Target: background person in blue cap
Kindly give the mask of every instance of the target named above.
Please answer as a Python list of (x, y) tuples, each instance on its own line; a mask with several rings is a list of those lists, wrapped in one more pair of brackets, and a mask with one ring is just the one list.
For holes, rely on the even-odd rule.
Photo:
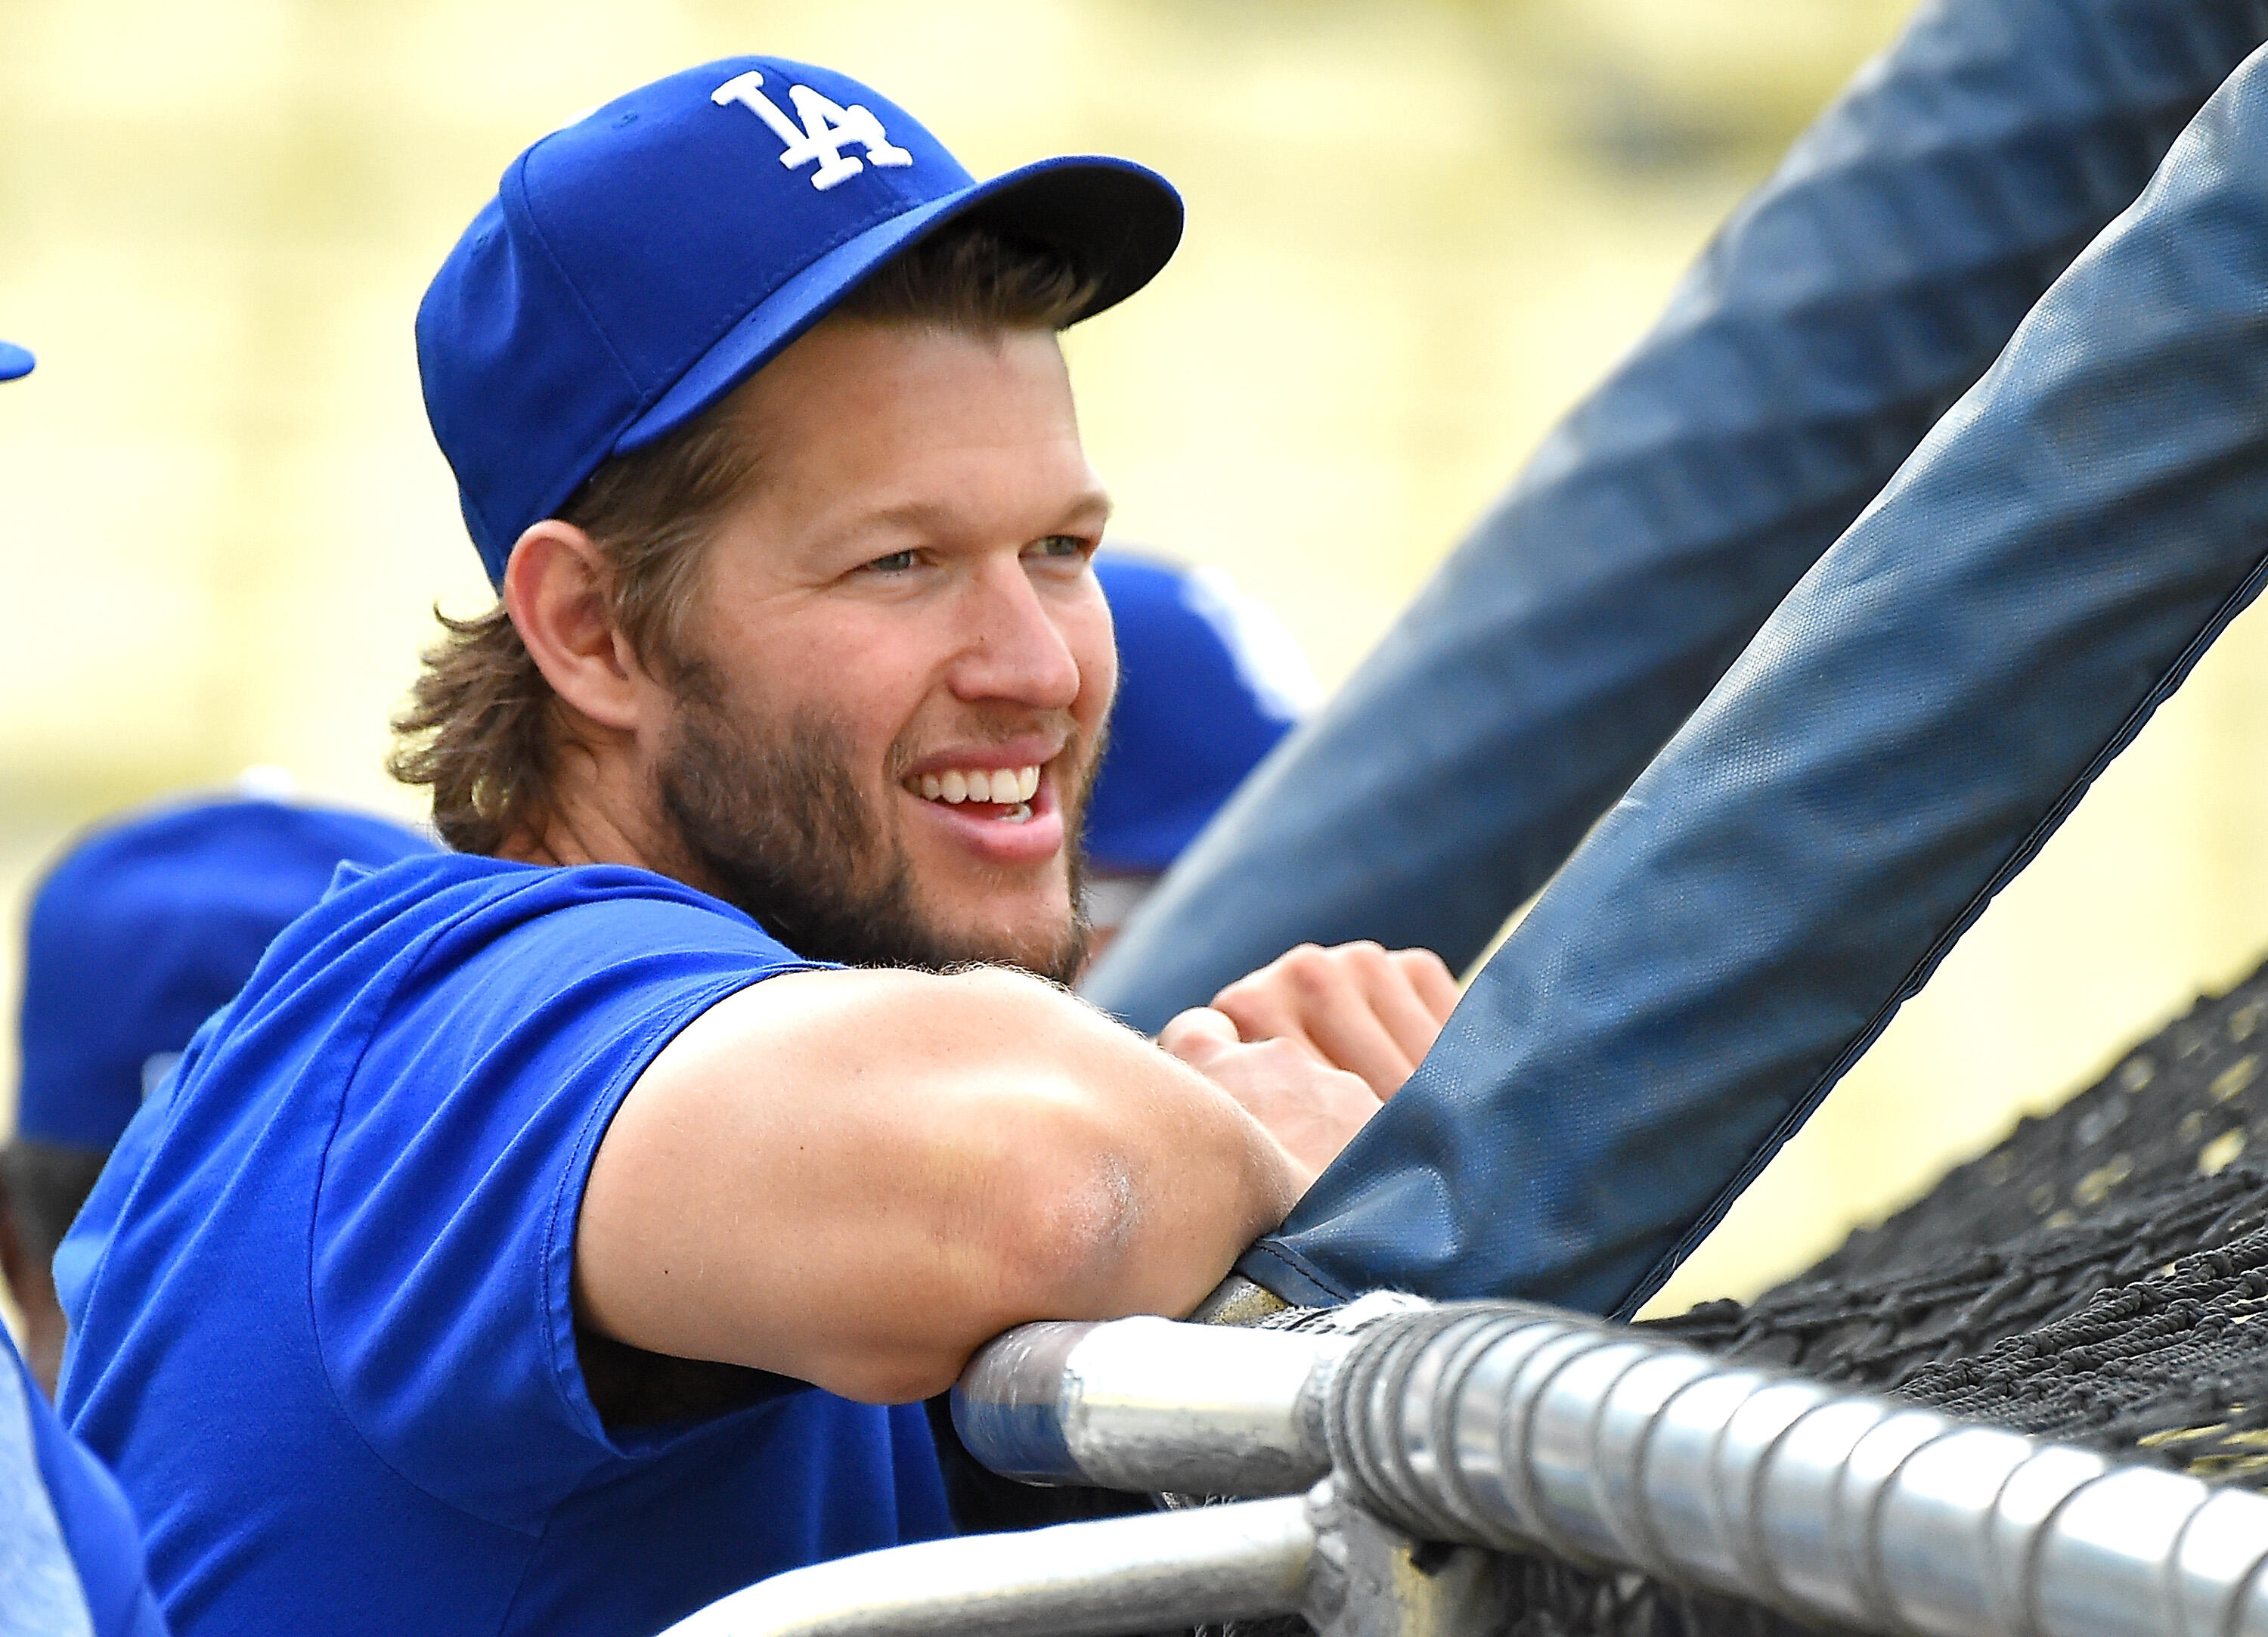
[[(136, 1522), (117, 1484), (90, 1451), (63, 1426), (9, 1337), (0, 1329), (0, 1632), (52, 1637), (165, 1637), (166, 1628), (149, 1587)], [(0, 382), (19, 379), (33, 368), (33, 356), (22, 348), (0, 341)], [(0, 1210), (0, 1238), (5, 1238), (4, 1210)]]
[(342, 861), (375, 867), (436, 850), (431, 842), (394, 822), (364, 814), (238, 795), (173, 801), (107, 822), (71, 843), (35, 885), (26, 923), (15, 1132), (0, 1161), (0, 1264), (24, 1322), (24, 1354), (45, 1389), (53, 1391), (65, 1329), (50, 1262), (120, 1135), (205, 1019), (238, 992), (275, 934), (321, 896)]
[(281, 935), (245, 990), (203, 1031), (99, 1184), (71, 1239), (101, 1245), (75, 1316), (61, 1400), (146, 1513), (153, 1577), (183, 1633), (586, 1633), (646, 1637), (721, 1594), (782, 1569), (952, 1527), (923, 1410), (982, 1341), (1023, 1319), (1189, 1310), (1399, 1084), (1346, 1067), (1423, 1054), (1454, 991), (1432, 957), (1319, 949), (1267, 980), (1308, 1038), (1244, 1039), (1226, 1014), (1199, 1009), (1152, 1045), (1060, 988), (1079, 964), (1078, 831), (1116, 672), (1108, 611), (1089, 567), (1109, 505), (1083, 453), (1057, 332), (1134, 292), (1174, 250), (1181, 206), (1162, 179), (1120, 159), (1053, 159), (978, 183), (903, 108), (831, 70), (743, 57), (676, 74), (597, 110), (517, 159), (429, 289), (416, 327), (428, 409), (500, 601), (428, 654), (395, 771), (430, 789), (449, 856), (402, 862), (334, 893)]
[(1245, 596), (1219, 571), (1189, 567), (1114, 544), (1094, 558), (1094, 572), (1111, 608), (1120, 681), (1107, 744), (1089, 803), (1085, 836), (1090, 959), (1097, 955), (1249, 772), (1317, 702), (1319, 686), (1292, 636), (1267, 608)]

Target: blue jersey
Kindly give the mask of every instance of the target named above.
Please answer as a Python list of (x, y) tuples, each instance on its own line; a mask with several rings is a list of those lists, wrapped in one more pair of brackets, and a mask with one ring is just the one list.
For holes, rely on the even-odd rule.
[(659, 875), (619, 867), (542, 868), (446, 855), (356, 873), (277, 939), (240, 995), (194, 1040), (164, 1097), (136, 1121), (66, 1245), (73, 1331), (61, 1396), (75, 1428), (112, 1464), (147, 1528), (151, 1574), (180, 1637), (305, 1632), (450, 1637), (528, 1633), (644, 1637), (738, 1586), (799, 1565), (949, 1530), (936, 1455), (918, 1407), (877, 1409), (785, 1381), (747, 1406), (634, 1427), (602, 1422), (585, 1381), (571, 1300), (574, 1225), (592, 1158), (622, 1097), (666, 1043), (711, 1005), (758, 980), (807, 967), (739, 912)]

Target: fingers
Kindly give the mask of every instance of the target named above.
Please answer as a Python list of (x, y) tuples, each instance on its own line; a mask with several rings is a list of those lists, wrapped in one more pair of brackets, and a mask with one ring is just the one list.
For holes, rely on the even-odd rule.
[(1211, 1007), (1200, 1007), (1187, 1009), (1170, 1019), (1156, 1038), (1160, 1048), (1189, 1066), (1201, 1069), (1225, 1048), (1238, 1044), (1241, 1038), (1236, 1022)]
[(1438, 966), (1440, 962), (1428, 952), (1381, 952), (1381, 961), (1364, 963), (1364, 993), (1381, 1025), (1392, 1037), (1398, 1051), (1408, 1059), (1412, 1073), (1439, 1036), (1446, 1013), (1438, 1013), (1399, 956), (1403, 954), (1424, 954)]
[(1360, 942), (1328, 949), (1304, 945), (1223, 991), (1214, 999), (1214, 1010), (1233, 1021), (1243, 1040), (1290, 1039), (1307, 1047), (1327, 1063), (1359, 1074), (1381, 1100), (1400, 1088), (1428, 1051), (1458, 996), (1454, 980), (1439, 957), (1423, 950), (1387, 951), (1374, 943)]
[(1429, 949), (1408, 948), (1390, 952), (1389, 958), (1400, 970), (1438, 1025), (1445, 1024), (1462, 996), (1454, 976), (1438, 955)]
[(1301, 945), (1216, 997), (1214, 1007), (1234, 1021), (1244, 1039), (1289, 1038), (1306, 1044), (1325, 1062), (1359, 1075), (1381, 1100), (1407, 1079), (1416, 1064), (1381, 1012), (1370, 990), (1387, 966), (1383, 951), (1374, 945), (1326, 949)]

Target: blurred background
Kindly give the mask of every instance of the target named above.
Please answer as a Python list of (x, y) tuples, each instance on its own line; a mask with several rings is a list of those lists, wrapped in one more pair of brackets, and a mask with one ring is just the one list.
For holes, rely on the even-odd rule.
[[(595, 102), (694, 61), (751, 49), (826, 61), (914, 107), (980, 174), (1054, 151), (1116, 151), (1158, 166), (1189, 199), (1186, 247), (1149, 293), (1070, 338), (1092, 455), (1117, 496), (1122, 536), (1223, 568), (1283, 616), (1327, 684), (1344, 677), (1558, 415), (1636, 339), (1714, 225), (1837, 85), (1903, 22), (1904, 0), (1059, 0), (1048, 4), (774, 4), (765, 0), (0, 0), (0, 334), (40, 353), (38, 374), (0, 391), (0, 908), (5, 911), (0, 1087), (13, 1087), (13, 996), (25, 887), (40, 861), (78, 824), (140, 798), (275, 763), (313, 795), (416, 815), (380, 771), (387, 724), (440, 606), (467, 612), (489, 600), (418, 402), (409, 323), (425, 280), (516, 151)], [(1657, 1304), (1752, 1292), (1913, 1191), (2027, 1109), (2051, 1102), (2196, 993), (2235, 980), (2268, 944), (2268, 628), (2257, 613), (2238, 625)]]

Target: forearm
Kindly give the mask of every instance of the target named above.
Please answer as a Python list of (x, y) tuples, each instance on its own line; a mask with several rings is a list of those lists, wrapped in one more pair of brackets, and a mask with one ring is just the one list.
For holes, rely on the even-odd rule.
[(754, 1364), (866, 1398), (918, 1397), (949, 1383), (970, 1349), (1024, 1319), (1184, 1311), (1211, 1289), (1247, 1243), (1281, 1220), (1306, 1180), (1264, 1130), (1213, 1084), (1057, 990), (997, 971), (949, 977), (860, 971), (775, 978), (718, 1006), (674, 1042), (625, 1101), (594, 1164), (578, 1227), (578, 1288), (586, 1318), (615, 1338), (659, 1352)]

